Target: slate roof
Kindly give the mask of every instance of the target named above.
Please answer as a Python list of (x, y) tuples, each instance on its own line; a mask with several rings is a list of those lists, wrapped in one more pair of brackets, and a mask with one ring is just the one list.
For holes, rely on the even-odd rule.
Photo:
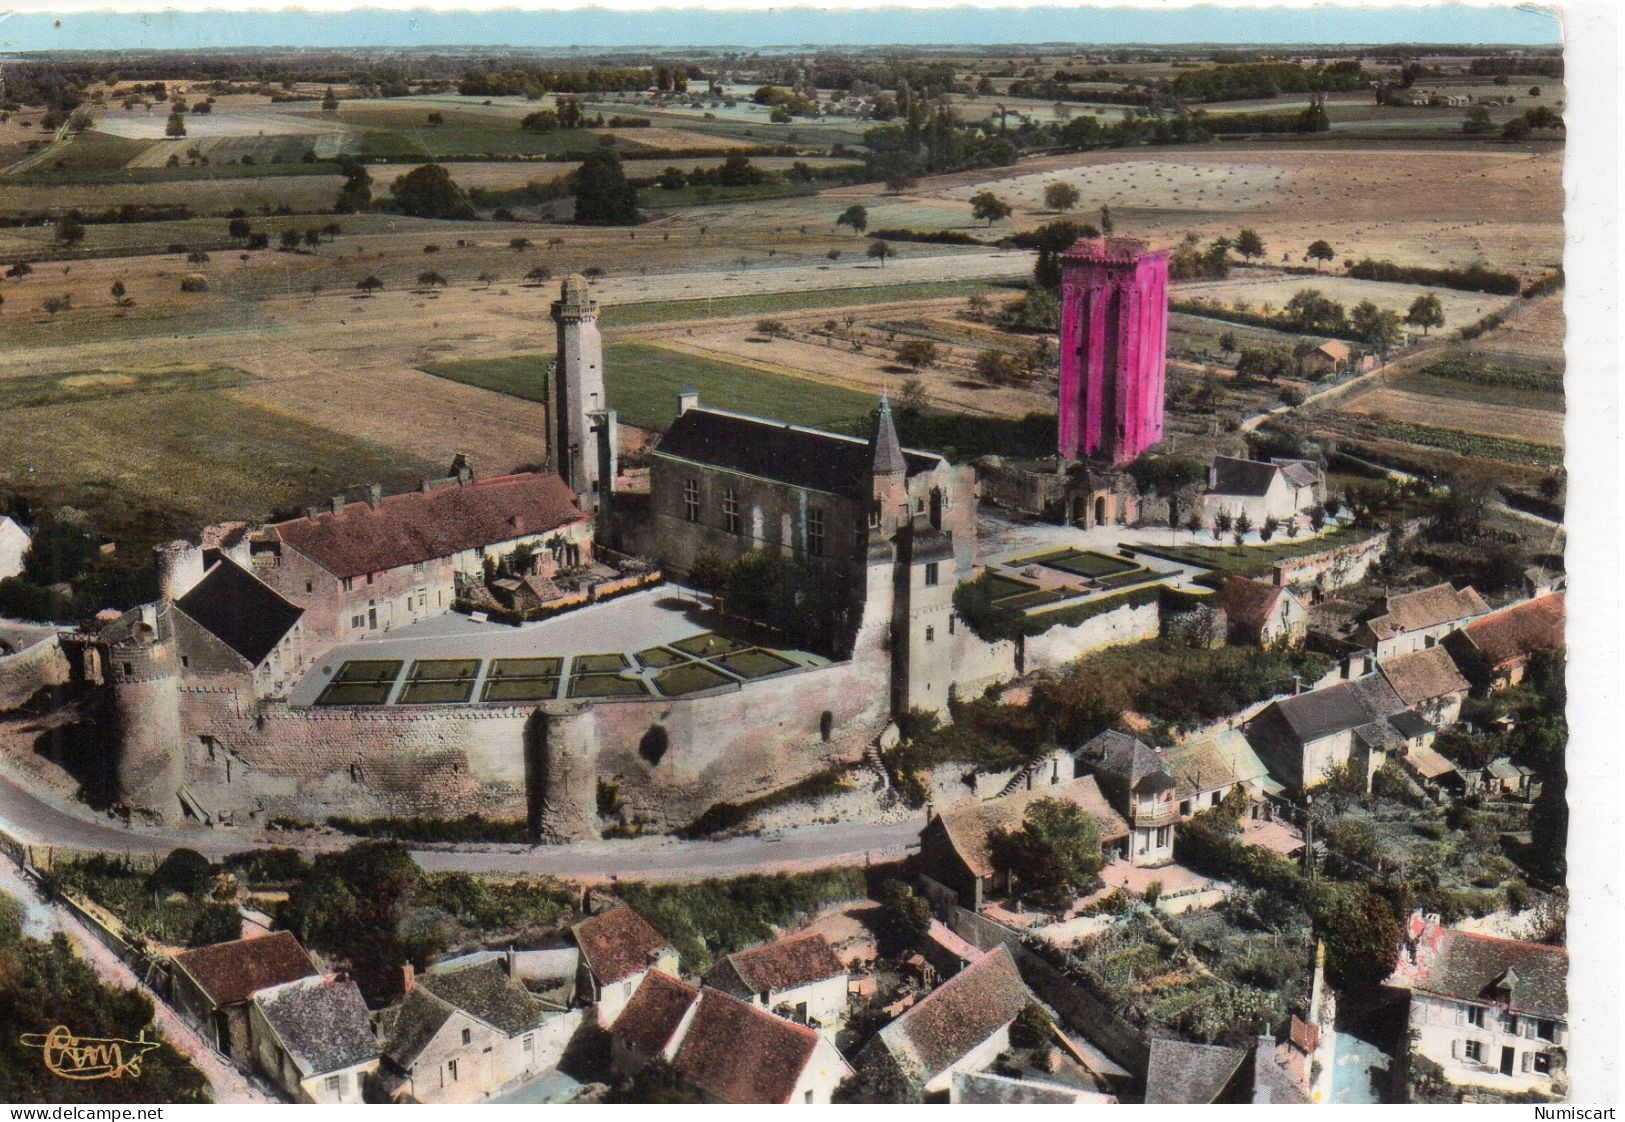
[(452, 484), (383, 497), (376, 508), (366, 501), (348, 503), (338, 511), (272, 524), (264, 532), (296, 549), (338, 577), (355, 577), (454, 555), (462, 551), (557, 529), (587, 519), (570, 487), (554, 473), (521, 473)]
[(380, 1054), (359, 989), (352, 980), (337, 975), (294, 981), (256, 994), (252, 1000), (305, 1078), (321, 1075), (374, 1059)]
[(1492, 777), (1499, 780), (1516, 780), (1532, 773), (1530, 769), (1514, 763), (1509, 757), (1498, 757), (1485, 766), (1485, 771)]
[(1414, 710), (1406, 710), (1389, 716), (1388, 721), (1401, 736), (1408, 740), (1420, 737), (1436, 730), (1434, 725), (1419, 713)]
[(1471, 586), (1458, 591), (1447, 582), (1418, 591), (1388, 596), (1385, 603), (1386, 611), (1368, 620), (1367, 625), (1378, 639), (1387, 639), (1403, 634), (1469, 618), (1486, 613), (1489, 607)]
[(1198, 1044), (1156, 1036), (1151, 1040), (1145, 1083), (1145, 1104), (1207, 1104), (1217, 1101), (1247, 1058), (1248, 1049), (1218, 1045)]
[(1463, 630), (1480, 656), (1493, 668), (1509, 664), (1536, 652), (1561, 648), (1564, 644), (1565, 596), (1560, 591), (1494, 613), (1469, 623)]
[[(1307, 1105), (1312, 1101), (1292, 1073), (1282, 1062), (1269, 1038), (1265, 1037), (1254, 1047), (1251, 1100), (1252, 1104), (1287, 1105)], [(1302, 1058), (1295, 1058), (1294, 1066), (1302, 1068)]]
[(1111, 1097), (1061, 1084), (1025, 1078), (1013, 1078), (989, 1072), (959, 1072), (954, 1077), (953, 1101), (961, 1104), (982, 1105), (1068, 1105), (1083, 1102), (1112, 1103)]
[(996, 827), (1018, 827), (1029, 804), (1045, 798), (1062, 800), (1078, 806), (1095, 818), (1102, 843), (1128, 836), (1129, 826), (1104, 797), (1094, 777), (1086, 776), (1067, 783), (1036, 787), (1009, 795), (941, 812), (938, 821), (959, 857), (976, 876), (990, 876), (994, 871), (987, 836)]
[(572, 930), (583, 957), (600, 985), (614, 983), (648, 968), (661, 953), (672, 948), (670, 941), (642, 916), (628, 906), (622, 905), (576, 924)]
[[(870, 441), (700, 406), (692, 408), (675, 419), (654, 449), (654, 455), (676, 458), (804, 488), (864, 501), (871, 494), (874, 451)], [(943, 462), (939, 456), (903, 449), (901, 453), (909, 476), (933, 470)]]
[(1449, 929), (1413, 915), (1409, 932), (1416, 945), (1414, 960), (1403, 952), (1390, 984), (1445, 998), (1490, 1004), (1499, 1002), (1504, 995), (1496, 990), (1512, 971), (1509, 1009), (1547, 1019), (1566, 1019), (1568, 960), (1567, 949)]
[(1308, 743), (1332, 734), (1351, 730), (1407, 708), (1405, 704), (1382, 677), (1375, 676), (1339, 683), (1273, 703), (1276, 709), (1301, 743)]
[(257, 938), (237, 940), (194, 949), (175, 956), (173, 963), (192, 979), (218, 1008), (246, 1002), (255, 991), (316, 974), (317, 970), (309, 956), (291, 932), (281, 931)]
[(1164, 751), (1176, 781), (1176, 794), (1182, 797), (1206, 790), (1263, 780), (1268, 777), (1268, 769), (1246, 738), (1239, 730), (1227, 728), (1193, 738)]
[(1130, 734), (1117, 730), (1106, 730), (1085, 743), (1077, 752), (1093, 768), (1124, 779), (1131, 790), (1139, 788), (1144, 780), (1151, 780), (1149, 787), (1155, 790), (1172, 784), (1171, 769), (1166, 759), (1154, 749)]
[(704, 989), (689, 1026), (672, 1061), (677, 1073), (686, 1081), (727, 1104), (787, 1103), (820, 1040), (814, 1029), (779, 1018), (748, 1003), (714, 989)]
[(1319, 466), (1312, 461), (1293, 459), (1273, 458), (1272, 463), (1280, 468), (1287, 483), (1298, 488), (1311, 487), (1318, 483), (1321, 477)]
[(761, 946), (728, 955), (714, 970), (732, 974), (752, 994), (786, 990), (846, 974), (847, 970), (824, 935), (816, 931), (789, 936)]
[(700, 997), (700, 990), (658, 970), (650, 970), (609, 1029), (611, 1034), (624, 1040), (650, 1055), (660, 1054), (671, 1041), (688, 1009)]
[(878, 1033), (877, 1037), (903, 1068), (925, 1084), (1015, 1019), (1025, 1007), (1036, 1000), (1021, 978), (1009, 949), (1000, 945), (960, 971)]
[(1378, 665), (1378, 671), (1408, 707), (1444, 697), (1453, 693), (1466, 693), (1470, 686), (1444, 647), (1434, 647), (1384, 658)]
[(1286, 591), (1283, 587), (1239, 576), (1232, 576), (1225, 581), (1219, 595), (1219, 602), (1229, 619), (1255, 631), (1261, 630), (1266, 624), (1279, 599)]
[(906, 473), (908, 465), (900, 444), (890, 410), (888, 399), (882, 395), (878, 408), (875, 425), (870, 444), (872, 450), (870, 459), (872, 472), (876, 475)]
[(421, 990), (510, 1036), (536, 1027), (551, 1017), (554, 1010), (512, 978), (499, 960), (492, 959), (451, 970), (432, 970), (418, 977), (413, 991)]
[(1214, 480), (1208, 489), (1211, 494), (1259, 497), (1266, 495), (1280, 469), (1274, 464), (1234, 457), (1218, 456), (1213, 460)]
[(375, 1026), (381, 1054), (403, 1071), (408, 1070), (422, 1050), (455, 1013), (451, 1006), (415, 986), (401, 1001), (380, 1013)]
[(277, 646), (302, 616), (302, 609), (287, 601), (267, 585), (227, 558), (222, 558), (214, 564), (201, 580), (175, 602), (175, 607), (221, 641), (253, 666), (258, 666)]

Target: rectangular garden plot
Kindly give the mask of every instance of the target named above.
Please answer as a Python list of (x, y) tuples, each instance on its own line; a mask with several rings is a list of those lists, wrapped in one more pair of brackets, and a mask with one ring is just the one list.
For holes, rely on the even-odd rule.
[(407, 682), (397, 699), (397, 704), (438, 704), (461, 703), (470, 700), (481, 663), (480, 659), (426, 659), (415, 661), (410, 669)]
[(371, 682), (346, 682), (334, 681), (327, 686), (313, 704), (321, 706), (362, 705), (384, 705), (393, 686), (393, 681)]
[(760, 648), (753, 648), (714, 659), (717, 665), (744, 678), (753, 679), (767, 676), (795, 668), (795, 663), (773, 652)]
[(1027, 582), (1015, 580), (997, 573), (991, 573), (985, 578), (987, 590), (992, 601), (997, 602), (1010, 597), (1029, 594), (1038, 591), (1037, 586)]
[(573, 675), (578, 676), (589, 674), (603, 674), (612, 675), (628, 668), (629, 664), (625, 656), (617, 653), (599, 654), (578, 655), (574, 657), (571, 669)]
[(333, 679), (333, 684), (348, 683), (393, 683), (403, 664), (400, 660), (352, 660), (344, 663)]
[(616, 698), (649, 696), (643, 681), (633, 678), (625, 678), (615, 674), (601, 673), (577, 674), (570, 680), (568, 694), (569, 698)]
[(563, 658), (553, 657), (537, 657), (535, 658), (500, 658), (493, 661), (487, 675), (487, 680), (494, 680), (512, 678), (534, 678), (557, 677), (561, 675), (563, 666)]
[(1126, 572), (1139, 568), (1136, 563), (1096, 552), (1069, 549), (1024, 559), (1010, 563), (1015, 567), (1031, 564), (1044, 566), (1087, 578), (1099, 578)]
[(512, 658), (494, 660), (487, 673), (480, 699), (485, 702), (533, 702), (553, 699), (557, 696), (563, 661), (556, 657)]
[(660, 668), (669, 667), (689, 660), (685, 655), (665, 647), (653, 647), (648, 649), (637, 652), (634, 657), (641, 666)]
[(703, 663), (687, 663), (664, 670), (656, 677), (655, 682), (661, 693), (667, 696), (679, 696), (736, 683), (734, 679)]
[(464, 679), (472, 680), (478, 675), (481, 659), (424, 659), (413, 662), (409, 677), (409, 681), (456, 681)]
[(698, 658), (710, 658), (744, 649), (750, 645), (713, 632), (707, 632), (680, 640), (669, 646)]

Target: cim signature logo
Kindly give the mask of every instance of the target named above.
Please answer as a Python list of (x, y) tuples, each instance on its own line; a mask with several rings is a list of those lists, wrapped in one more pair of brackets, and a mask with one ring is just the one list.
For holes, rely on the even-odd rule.
[(65, 1026), (57, 1025), (47, 1033), (25, 1033), (20, 1036), (22, 1046), (42, 1049), (44, 1066), (53, 1074), (66, 1079), (85, 1081), (105, 1079), (139, 1078), (142, 1060), (148, 1051), (161, 1046), (161, 1041), (148, 1040), (142, 1028), (136, 1040), (109, 1038), (77, 1037)]

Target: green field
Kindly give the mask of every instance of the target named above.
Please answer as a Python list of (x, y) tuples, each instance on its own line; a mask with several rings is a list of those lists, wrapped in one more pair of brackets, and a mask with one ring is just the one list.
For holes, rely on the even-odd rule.
[[(46, 379), (23, 378), (27, 405), (3, 406), (5, 439), (0, 439), (0, 489), (18, 492), (37, 504), (67, 504), (88, 513), (92, 523), (116, 539), (119, 556), (145, 566), (148, 547), (226, 518), (256, 519), (377, 480), (387, 492), (407, 488), (444, 467), (421, 462), (384, 447), (232, 395), (238, 372), (207, 367), (198, 369), (190, 383), (182, 369), (104, 370), (60, 379), (56, 396), (42, 393)], [(0, 379), (1, 394), (14, 380)]]
[[(776, 375), (718, 360), (687, 355), (644, 343), (609, 343), (605, 348), (608, 396), (623, 423), (650, 430), (663, 430), (676, 415), (677, 392), (687, 385), (697, 389), (704, 403), (767, 417), (794, 417), (801, 424), (817, 427), (849, 428), (867, 418), (875, 406), (869, 395), (791, 377)], [(429, 374), (534, 401), (544, 400), (543, 372), (547, 357), (538, 354), (438, 363), (423, 367)]]
[(1062, 551), (1029, 557), (1010, 562), (1015, 567), (1030, 564), (1045, 566), (1075, 575), (1091, 579), (1127, 573), (1138, 568), (1135, 563), (1097, 552), (1068, 549)]
[(607, 329), (638, 326), (680, 320), (786, 313), (826, 308), (863, 306), (882, 303), (965, 297), (1008, 290), (1008, 286), (984, 281), (944, 281), (797, 292), (768, 293), (748, 296), (679, 300), (616, 305), (604, 309), (599, 322)]

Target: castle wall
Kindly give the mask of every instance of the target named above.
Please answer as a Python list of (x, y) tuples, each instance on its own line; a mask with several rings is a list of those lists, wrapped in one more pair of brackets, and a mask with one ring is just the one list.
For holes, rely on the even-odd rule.
[(53, 635), (22, 650), (0, 657), (0, 712), (20, 706), (41, 689), (66, 684), (71, 678), (71, 667), (57, 636)]
[(1096, 650), (1157, 637), (1160, 629), (1160, 607), (1157, 600), (1144, 605), (1124, 607), (1095, 616), (1076, 625), (1054, 627), (1040, 635), (1024, 639), (1024, 671), (1029, 672), (1062, 666)]

